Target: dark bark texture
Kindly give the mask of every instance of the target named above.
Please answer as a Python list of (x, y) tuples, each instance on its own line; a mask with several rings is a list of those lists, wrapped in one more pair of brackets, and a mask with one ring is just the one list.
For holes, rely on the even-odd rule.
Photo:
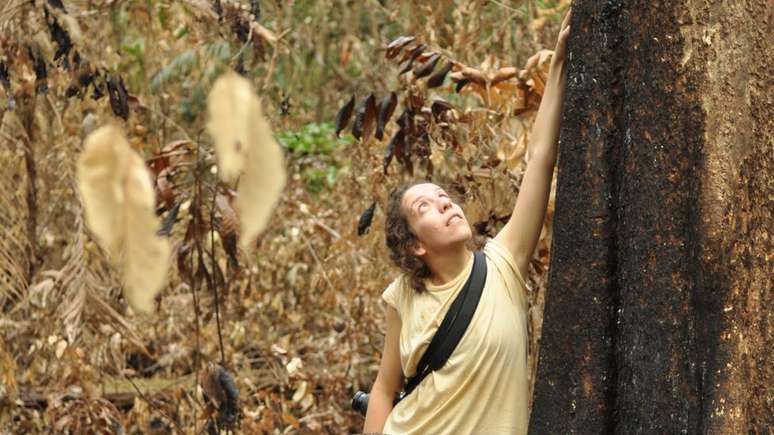
[(697, 0), (665, 1), (580, 0), (574, 1), (566, 103), (562, 126), (552, 256), (530, 434), (670, 433), (768, 434), (774, 430), (774, 370), (769, 355), (774, 345), (774, 320), (771, 297), (774, 273), (774, 163), (772, 95), (771, 6), (767, 0), (701, 2)]

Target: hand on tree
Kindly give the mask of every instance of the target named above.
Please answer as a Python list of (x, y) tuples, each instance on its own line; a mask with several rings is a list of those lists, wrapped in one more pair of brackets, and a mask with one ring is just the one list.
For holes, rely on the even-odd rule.
[(570, 33), (570, 22), (572, 11), (571, 7), (563, 18), (552, 60), (552, 66), (556, 65), (564, 68), (564, 63), (566, 56), (567, 41)]

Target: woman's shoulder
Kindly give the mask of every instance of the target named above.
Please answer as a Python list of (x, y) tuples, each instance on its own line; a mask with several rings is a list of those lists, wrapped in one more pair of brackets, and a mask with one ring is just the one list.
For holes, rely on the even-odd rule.
[(499, 241), (495, 238), (491, 238), (487, 240), (485, 245), (482, 250), (486, 256), (497, 268), (514, 276), (519, 282), (521, 284), (526, 286), (525, 281), (521, 274), (514, 258), (510, 251)]
[(408, 283), (404, 274), (399, 274), (390, 282), (382, 293), (382, 297), (387, 303), (400, 312), (401, 310), (402, 302), (406, 299)]
[(529, 292), (529, 288), (521, 274), (512, 255), (506, 247), (501, 244), (498, 240), (494, 239), (488, 239), (483, 249), (489, 264), (493, 267), (503, 286), (507, 291), (512, 300), (518, 301), (519, 305), (526, 309), (528, 305), (527, 293)]

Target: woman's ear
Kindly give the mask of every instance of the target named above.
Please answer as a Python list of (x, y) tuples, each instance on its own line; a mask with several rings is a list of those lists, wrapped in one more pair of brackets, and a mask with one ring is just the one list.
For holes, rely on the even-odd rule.
[(421, 241), (416, 240), (413, 245), (411, 249), (412, 252), (415, 256), (420, 257), (424, 256), (427, 252), (424, 246)]

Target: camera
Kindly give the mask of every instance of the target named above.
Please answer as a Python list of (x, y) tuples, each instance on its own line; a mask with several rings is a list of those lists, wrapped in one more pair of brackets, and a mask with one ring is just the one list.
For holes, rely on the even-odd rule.
[(358, 412), (362, 415), (365, 416), (367, 409), (368, 404), (369, 394), (362, 391), (357, 391), (352, 399), (351, 405), (352, 409)]
[[(352, 409), (358, 412), (365, 417), (367, 410), (369, 398), (369, 394), (362, 391), (357, 391), (354, 395), (351, 404)], [(395, 399), (393, 402), (393, 407), (401, 400), (405, 397), (405, 392), (401, 391), (401, 392), (397, 394)]]

